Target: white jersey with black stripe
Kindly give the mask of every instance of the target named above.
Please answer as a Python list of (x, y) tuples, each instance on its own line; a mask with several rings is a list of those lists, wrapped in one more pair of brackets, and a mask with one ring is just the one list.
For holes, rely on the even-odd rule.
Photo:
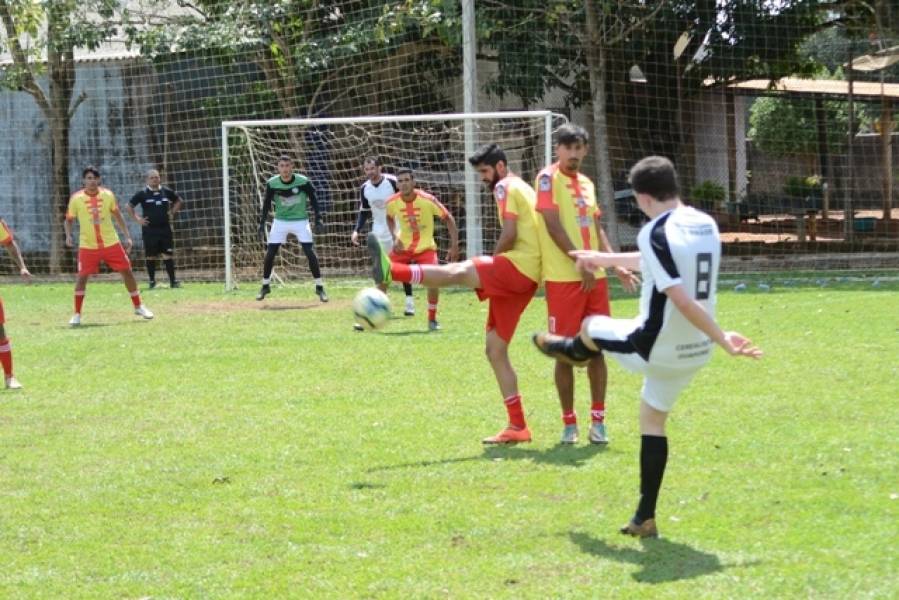
[(398, 191), (397, 179), (392, 175), (384, 173), (380, 182), (376, 185), (369, 180), (365, 181), (361, 188), (361, 196), (360, 200), (362, 209), (370, 208), (372, 217), (372, 231), (382, 243), (392, 240), (387, 223), (386, 214), (386, 201)]
[(716, 290), (721, 254), (721, 245), (716, 222), (708, 215), (689, 206), (680, 206), (655, 218), (641, 228), (637, 238), (637, 244), (640, 251), (643, 283), (641, 290), (639, 328), (631, 334), (630, 340), (639, 354), (651, 364), (674, 367), (698, 367), (708, 362), (714, 344), (708, 337), (689, 322), (663, 292), (673, 285), (680, 285), (715, 318)]

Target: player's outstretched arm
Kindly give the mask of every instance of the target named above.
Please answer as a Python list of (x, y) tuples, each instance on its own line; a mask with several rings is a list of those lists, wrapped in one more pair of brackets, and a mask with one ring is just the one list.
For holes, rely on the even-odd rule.
[(640, 252), (624, 253), (600, 252), (592, 250), (572, 250), (567, 253), (577, 261), (577, 267), (579, 271), (589, 270), (594, 271), (599, 268), (609, 268), (620, 266), (632, 271), (640, 271)]
[(762, 351), (751, 343), (752, 342), (737, 332), (724, 332), (703, 306), (687, 294), (683, 286), (678, 284), (668, 288), (663, 291), (690, 323), (705, 334), (714, 342), (720, 346), (732, 356), (744, 356), (756, 359), (763, 355)]
[[(630, 269), (621, 265), (615, 265), (613, 268), (617, 277), (625, 290), (630, 293), (634, 293), (640, 284), (640, 278)], [(616, 253), (610, 242), (604, 229), (597, 218), (595, 224), (600, 240), (601, 246), (606, 253)]]

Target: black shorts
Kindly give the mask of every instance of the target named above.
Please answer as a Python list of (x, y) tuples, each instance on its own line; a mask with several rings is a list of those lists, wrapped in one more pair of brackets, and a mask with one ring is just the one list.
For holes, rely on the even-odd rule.
[(143, 228), (142, 231), (144, 248), (146, 256), (156, 256), (160, 254), (172, 254), (174, 249), (173, 238), (171, 228)]

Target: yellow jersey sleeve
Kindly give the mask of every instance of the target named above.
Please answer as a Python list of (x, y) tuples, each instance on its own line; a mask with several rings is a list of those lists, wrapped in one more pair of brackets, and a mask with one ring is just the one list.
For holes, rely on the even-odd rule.
[(12, 231), (3, 219), (0, 219), (0, 245), (7, 246), (11, 245), (14, 240), (13, 232)]

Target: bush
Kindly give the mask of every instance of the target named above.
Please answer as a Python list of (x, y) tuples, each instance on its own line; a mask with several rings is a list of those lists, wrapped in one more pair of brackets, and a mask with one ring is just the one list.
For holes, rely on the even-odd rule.
[(706, 180), (694, 186), (690, 191), (688, 199), (690, 203), (704, 211), (716, 210), (722, 207), (727, 194), (726, 189), (720, 184), (714, 181)]
[(787, 178), (783, 190), (792, 205), (798, 208), (808, 208), (817, 207), (823, 196), (822, 182), (819, 176), (815, 175), (806, 177), (792, 176)]

